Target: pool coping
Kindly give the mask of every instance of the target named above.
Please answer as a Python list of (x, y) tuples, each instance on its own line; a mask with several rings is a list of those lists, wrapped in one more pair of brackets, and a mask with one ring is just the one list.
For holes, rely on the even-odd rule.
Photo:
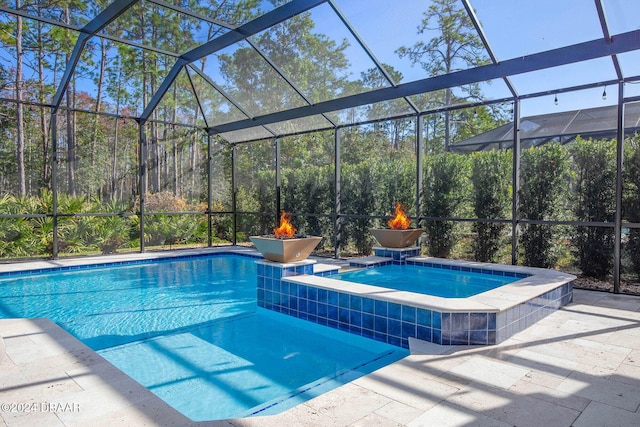
[(18, 275), (45, 273), (52, 270), (77, 270), (87, 268), (98, 268), (119, 265), (136, 264), (154, 262), (165, 260), (185, 259), (228, 254), (248, 256), (254, 258), (262, 258), (259, 252), (252, 247), (236, 246), (223, 246), (219, 247), (188, 249), (181, 249), (158, 252), (142, 252), (121, 253), (110, 255), (94, 255), (85, 257), (31, 260), (0, 264), (0, 277)]

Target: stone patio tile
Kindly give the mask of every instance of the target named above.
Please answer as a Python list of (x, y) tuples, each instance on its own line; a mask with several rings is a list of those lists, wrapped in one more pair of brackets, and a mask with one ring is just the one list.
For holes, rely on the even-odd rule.
[(273, 427), (294, 426), (317, 427), (325, 427), (338, 426), (330, 414), (320, 413), (315, 409), (303, 403), (281, 414), (270, 416), (260, 416), (247, 418), (195, 423), (191, 424), (192, 427), (225, 427), (229, 426), (242, 427)]
[(48, 412), (34, 411), (36, 412), (0, 412), (0, 416), (2, 417), (4, 425), (9, 425), (12, 427), (27, 427), (42, 426), (51, 427), (66, 426), (54, 413)]
[(372, 413), (354, 422), (351, 426), (356, 427), (399, 427), (403, 426), (403, 424), (384, 417), (375, 413)]
[(417, 409), (425, 410), (429, 409), (439, 402), (446, 399), (459, 390), (459, 388), (440, 382), (437, 378), (427, 377), (421, 372), (414, 372), (413, 376), (406, 376), (399, 377), (394, 375), (394, 370), (379, 370), (357, 380), (353, 383), (370, 389), (388, 398)]
[(434, 426), (443, 427), (465, 427), (469, 426), (478, 427), (511, 427), (511, 425), (470, 410), (466, 408), (455, 405), (448, 402), (444, 402), (423, 413), (424, 414), (408, 424), (407, 427), (430, 427)]
[(640, 368), (640, 350), (634, 350), (629, 353), (627, 357), (624, 361), (623, 363), (634, 366)]
[(633, 297), (625, 295), (618, 295), (608, 294), (604, 297), (598, 301), (597, 307), (607, 308), (611, 308), (618, 312), (619, 315), (623, 315), (627, 316), (632, 313), (640, 311), (640, 308), (638, 304), (639, 300), (637, 297)]
[[(155, 399), (149, 399), (134, 406), (130, 406), (122, 409), (111, 412), (90, 422), (92, 427), (143, 426), (153, 426), (174, 427), (184, 426), (192, 421), (171, 407)], [(71, 423), (66, 422), (67, 426), (77, 425), (81, 426), (85, 422), (77, 423), (73, 419)], [(223, 425), (230, 426), (226, 421)]]
[(640, 388), (618, 382), (605, 379), (577, 372), (574, 372), (557, 387), (557, 390), (586, 398), (618, 408), (630, 411), (635, 411), (640, 404)]
[(579, 362), (572, 361), (565, 358), (538, 352), (538, 347), (519, 349), (503, 359), (506, 363), (514, 364), (533, 371), (538, 371), (543, 373), (561, 378), (565, 378), (572, 372), (580, 366)]
[(67, 425), (90, 425), (96, 422), (100, 422), (114, 413), (119, 413), (126, 409), (131, 408), (155, 396), (149, 391), (132, 380), (127, 383), (121, 382), (110, 385), (105, 385), (77, 392), (67, 393), (62, 397), (51, 402), (64, 405), (68, 404), (77, 405), (78, 411), (68, 411), (57, 413), (58, 417)]
[(489, 386), (479, 383), (474, 383), (447, 399), (447, 404), (452, 404), (514, 426), (523, 427), (529, 427), (552, 426), (557, 427), (570, 426), (581, 412), (532, 397), (522, 395), (506, 390)]
[(463, 352), (456, 352), (451, 354), (433, 355), (412, 355), (405, 358), (392, 366), (404, 366), (409, 367), (409, 376), (415, 376), (415, 371), (417, 370), (430, 377), (439, 377), (468, 360), (472, 359), (475, 355)]
[(306, 405), (310, 407), (332, 419), (334, 424), (339, 425), (348, 425), (383, 407), (390, 402), (389, 398), (365, 388), (352, 383), (350, 383), (308, 401)]
[(543, 372), (535, 370), (531, 370), (522, 380), (534, 384), (548, 388), (554, 389), (563, 381), (564, 377), (561, 377)]
[(574, 395), (528, 381), (522, 380), (513, 385), (509, 390), (515, 393), (532, 397), (565, 407), (579, 411), (581, 411), (585, 409), (591, 401), (586, 398)]
[(415, 408), (396, 401), (392, 401), (375, 411), (375, 413), (386, 418), (394, 420), (404, 425), (419, 417), (424, 411)]
[[(611, 334), (609, 338), (607, 339), (607, 343), (619, 345), (635, 350), (640, 350), (640, 333), (634, 334), (632, 329), (624, 329), (615, 332)], [(635, 328), (640, 332), (640, 328), (636, 324)]]
[(524, 368), (511, 364), (479, 357), (477, 357), (463, 363), (452, 369), (450, 372), (471, 380), (481, 382), (490, 385), (507, 389), (520, 380), (529, 372), (529, 369)]
[(636, 387), (640, 388), (640, 369), (635, 365), (631, 364), (623, 363), (616, 370), (608, 379), (612, 381), (618, 382), (630, 385)]
[(602, 427), (627, 427), (640, 425), (640, 414), (619, 409), (597, 402), (591, 402), (591, 404), (585, 409), (574, 423), (574, 427), (591, 427), (595, 426)]
[(581, 344), (573, 341), (564, 340), (566, 341), (556, 341), (548, 342), (543, 345), (538, 345), (533, 348), (538, 353), (544, 354), (577, 363), (582, 367), (599, 367), (614, 370), (626, 359), (626, 354), (620, 353), (607, 353), (602, 347), (597, 348), (590, 344), (585, 344), (585, 342), (594, 343), (596, 342), (585, 340)]

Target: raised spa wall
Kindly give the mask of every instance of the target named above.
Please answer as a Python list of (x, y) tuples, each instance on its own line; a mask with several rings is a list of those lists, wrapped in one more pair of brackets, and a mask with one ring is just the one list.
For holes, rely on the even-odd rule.
[[(258, 305), (268, 309), (405, 348), (409, 348), (409, 337), (444, 345), (491, 345), (501, 342), (572, 301), (574, 276), (551, 271), (545, 278), (545, 270), (519, 267), (472, 263), (413, 256), (405, 256), (398, 249), (376, 248), (376, 256), (362, 259), (360, 265), (366, 267), (401, 263), (456, 270), (511, 276), (516, 280), (508, 297), (499, 289), (486, 292), (483, 297), (463, 299), (445, 299), (397, 291), (388, 292), (382, 288), (345, 282), (324, 277), (338, 273), (338, 267), (318, 264), (311, 260), (285, 264), (258, 260)], [(497, 300), (495, 304), (485, 304), (486, 299)]]

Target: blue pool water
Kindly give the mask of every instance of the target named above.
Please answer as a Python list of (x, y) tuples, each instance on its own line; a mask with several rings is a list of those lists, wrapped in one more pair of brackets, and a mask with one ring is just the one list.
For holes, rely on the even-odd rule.
[(0, 277), (0, 318), (27, 317), (48, 317), (191, 419), (197, 421), (277, 413), (352, 379), (406, 356), (406, 350), (259, 308), (256, 302), (256, 268), (253, 258), (225, 255), (68, 272), (58, 272), (19, 277)]
[(518, 278), (491, 274), (438, 268), (421, 265), (388, 265), (372, 268), (352, 271), (338, 274), (330, 277), (346, 281), (377, 286), (399, 290), (448, 298), (464, 298), (484, 292), (518, 280)]

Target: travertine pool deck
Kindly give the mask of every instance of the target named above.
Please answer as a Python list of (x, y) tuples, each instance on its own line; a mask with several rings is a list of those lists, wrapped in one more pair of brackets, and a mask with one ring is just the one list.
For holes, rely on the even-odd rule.
[[(411, 356), (276, 416), (198, 423), (193, 423), (47, 319), (0, 319), (0, 372), (0, 426), (134, 426), (146, 425), (189, 426), (553, 426), (640, 426), (640, 298), (592, 291), (574, 290), (573, 302), (499, 344), (492, 346), (444, 346), (411, 340)], [(7, 354), (2, 357), (3, 342)]]

